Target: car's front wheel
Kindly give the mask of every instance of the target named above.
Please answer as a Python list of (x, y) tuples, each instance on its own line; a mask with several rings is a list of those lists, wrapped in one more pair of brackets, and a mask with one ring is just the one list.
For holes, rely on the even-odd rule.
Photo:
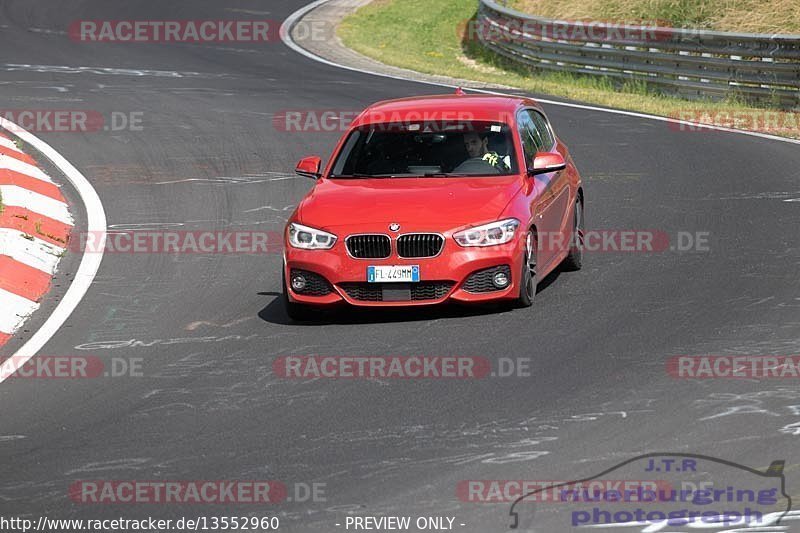
[(582, 268), (583, 252), (585, 245), (584, 241), (585, 236), (583, 200), (579, 196), (575, 204), (573, 223), (572, 236), (569, 253), (565, 258), (562, 265), (565, 270), (572, 271), (580, 270)]
[(536, 240), (533, 232), (528, 231), (525, 241), (525, 246), (524, 255), (521, 262), (520, 285), (519, 295), (517, 299), (517, 307), (531, 307), (536, 293), (537, 284), (536, 265)]
[(283, 297), (283, 301), (288, 317), (295, 321), (306, 321), (313, 320), (316, 316), (315, 309), (307, 305), (302, 304), (290, 301), (288, 295), (288, 289), (284, 272), (282, 276), (283, 284), (283, 289), (282, 293)]

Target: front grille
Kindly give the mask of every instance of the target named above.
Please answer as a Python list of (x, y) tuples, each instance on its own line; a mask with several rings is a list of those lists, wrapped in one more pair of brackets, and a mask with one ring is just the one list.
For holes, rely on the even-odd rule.
[(383, 287), (394, 289), (404, 285), (410, 289), (410, 301), (437, 300), (445, 297), (454, 285), (453, 281), (427, 281), (412, 284), (398, 284), (394, 283), (384, 284), (377, 283), (355, 282), (343, 283), (339, 285), (348, 295), (352, 299), (360, 301), (372, 301), (379, 302), (383, 301)]
[(296, 275), (302, 275), (306, 280), (306, 286), (300, 291), (292, 290), (299, 294), (310, 296), (324, 296), (330, 294), (333, 290), (330, 284), (323, 276), (309, 271), (292, 269), (290, 273), (290, 278), (289, 282), (291, 285), (291, 279)]
[(502, 290), (495, 287), (492, 280), (495, 274), (499, 272), (504, 272), (510, 281), (511, 275), (509, 265), (503, 265), (473, 272), (462, 286), (463, 290), (472, 293), (484, 293)]
[(391, 245), (389, 237), (385, 235), (373, 234), (367, 235), (354, 235), (347, 238), (346, 243), (347, 249), (351, 256), (358, 258), (372, 258), (376, 259), (387, 258), (391, 255)]
[(405, 258), (415, 258), (432, 257), (439, 254), (444, 243), (444, 239), (440, 235), (434, 234), (410, 234), (400, 236), (397, 241), (397, 248), (398, 256)]

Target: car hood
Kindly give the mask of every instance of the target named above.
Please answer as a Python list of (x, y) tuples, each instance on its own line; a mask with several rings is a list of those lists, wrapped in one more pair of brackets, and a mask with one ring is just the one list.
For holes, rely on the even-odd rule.
[(400, 223), (403, 232), (420, 230), (443, 231), (467, 224), (489, 221), (498, 218), (522, 185), (521, 180), (516, 176), (484, 178), (401, 178), (320, 180), (300, 205), (298, 212), (299, 223), (323, 229), (334, 229), (338, 227), (360, 228), (366, 231), (386, 231), (389, 223)]

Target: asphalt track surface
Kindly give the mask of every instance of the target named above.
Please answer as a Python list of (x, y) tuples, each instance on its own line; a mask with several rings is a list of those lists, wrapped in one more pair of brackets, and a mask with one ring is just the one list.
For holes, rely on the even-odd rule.
[[(80, 518), (278, 515), (283, 531), (336, 531), (348, 509), (367, 514), (454, 515), (468, 532), (505, 530), (509, 508), (461, 503), (454, 495), (458, 481), (474, 479), (578, 479), (640, 453), (663, 451), (709, 454), (757, 468), (785, 458), (788, 492), (800, 493), (797, 463), (800, 388), (795, 380), (677, 380), (666, 375), (664, 361), (676, 354), (800, 354), (798, 208), (800, 153), (795, 145), (721, 132), (676, 132), (662, 122), (556, 106), (545, 106), (558, 134), (566, 141), (584, 176), (589, 228), (710, 232), (710, 251), (587, 254), (583, 271), (557, 273), (543, 283), (532, 310), (451, 308), (383, 313), (343, 313), (316, 324), (289, 324), (279, 298), (281, 255), (107, 255), (84, 301), (41, 353), (143, 359), (143, 377), (68, 381), (10, 380), (0, 386), (0, 509), (5, 516)], [(71, 5), (21, 0), (3, 2), (0, 32), (0, 97), (4, 108), (70, 108), (143, 113), (143, 131), (38, 134), (86, 174), (103, 200), (110, 228), (276, 231), (313, 183), (290, 173), (299, 157), (316, 153), (328, 158), (339, 133), (284, 133), (273, 128), (272, 115), (288, 109), (360, 109), (376, 100), (442, 92), (431, 86), (359, 74), (315, 63), (280, 44), (83, 44), (70, 42), (62, 32), (75, 19), (175, 19), (286, 18), (304, 2), (125, 1), (89, 0)], [(66, 496), (70, 483), (82, 479), (242, 480), (273, 479), (291, 483), (325, 483), (325, 501), (280, 504), (257, 509), (250, 505), (77, 505)], [(276, 356), (303, 355), (470, 355), (490, 358), (531, 358), (531, 376), (466, 380), (284, 380), (271, 373)], [(66, 71), (34, 65), (128, 69), (136, 71)], [(63, 271), (78, 261), (67, 256)]]

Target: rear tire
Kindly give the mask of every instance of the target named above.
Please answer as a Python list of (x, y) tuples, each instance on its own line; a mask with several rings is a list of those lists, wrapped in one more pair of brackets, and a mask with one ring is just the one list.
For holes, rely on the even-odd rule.
[(520, 276), (521, 281), (519, 295), (516, 301), (516, 306), (520, 308), (531, 307), (535, 297), (537, 285), (536, 266), (536, 242), (533, 233), (529, 231), (526, 236), (526, 248), (523, 255)]
[(570, 271), (576, 271), (582, 269), (582, 263), (584, 247), (585, 230), (584, 223), (584, 215), (583, 202), (580, 195), (576, 201), (573, 219), (573, 228), (569, 254), (567, 255), (562, 264), (564, 269)]
[(282, 277), (283, 281), (283, 290), (282, 292), (284, 305), (289, 318), (294, 321), (308, 321), (313, 320), (316, 316), (315, 309), (307, 305), (289, 301), (287, 285), (284, 272)]

